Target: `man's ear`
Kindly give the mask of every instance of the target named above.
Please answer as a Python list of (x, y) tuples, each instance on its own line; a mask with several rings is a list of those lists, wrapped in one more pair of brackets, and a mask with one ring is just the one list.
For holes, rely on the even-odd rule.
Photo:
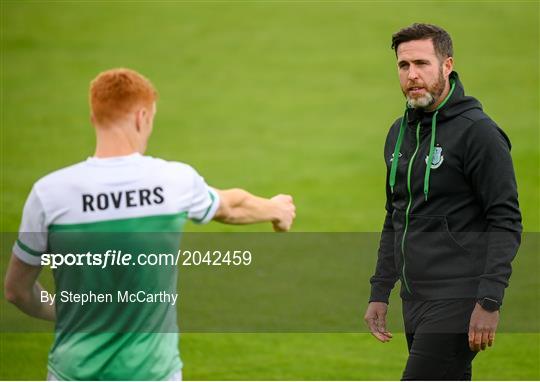
[(453, 57), (447, 57), (444, 62), (443, 65), (443, 73), (444, 77), (448, 77), (449, 75), (453, 70), (454, 60), (453, 62)]
[(142, 108), (138, 110), (135, 115), (135, 123), (137, 132), (139, 132), (140, 133), (144, 126), (146, 117), (147, 117), (147, 110), (144, 108)]

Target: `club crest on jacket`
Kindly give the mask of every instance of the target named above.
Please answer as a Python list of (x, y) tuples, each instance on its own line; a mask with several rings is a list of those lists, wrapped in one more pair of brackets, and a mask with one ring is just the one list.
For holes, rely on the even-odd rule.
[[(431, 164), (431, 169), (437, 169), (442, 164), (444, 160), (444, 156), (442, 154), (442, 147), (438, 146), (435, 146), (433, 156)], [(426, 164), (427, 164), (429, 156), (428, 154), (425, 159)]]

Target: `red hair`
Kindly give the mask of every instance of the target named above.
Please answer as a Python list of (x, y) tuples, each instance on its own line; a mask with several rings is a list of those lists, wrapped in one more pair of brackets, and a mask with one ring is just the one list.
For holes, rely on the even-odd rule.
[(151, 108), (153, 103), (157, 100), (158, 94), (153, 85), (148, 79), (134, 70), (122, 68), (118, 68), (105, 71), (101, 73), (91, 82), (89, 95), (90, 101), (90, 106), (94, 121), (98, 124), (106, 124), (111, 122), (115, 122), (124, 117), (138, 107), (146, 107)]

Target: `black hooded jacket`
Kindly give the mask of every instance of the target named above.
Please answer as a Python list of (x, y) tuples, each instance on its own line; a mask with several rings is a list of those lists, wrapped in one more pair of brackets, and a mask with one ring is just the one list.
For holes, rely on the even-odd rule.
[[(508, 137), (483, 111), (480, 103), (474, 98), (465, 96), (463, 87), (455, 71), (449, 77), (454, 86), (444, 105), (436, 112), (425, 112), (419, 109), (407, 109), (405, 124), (400, 117), (391, 127), (386, 140), (384, 155), (387, 167), (387, 212), (381, 237), (375, 274), (371, 279), (371, 301), (388, 302), (389, 295), (397, 279), (401, 279), (401, 295), (403, 299), (430, 300), (460, 298), (491, 298), (501, 303), (511, 272), (511, 263), (518, 250), (522, 230), (516, 183), (510, 152), (511, 146)], [(398, 160), (392, 175), (393, 154), (397, 153)], [(431, 150), (430, 172), (426, 173)]]

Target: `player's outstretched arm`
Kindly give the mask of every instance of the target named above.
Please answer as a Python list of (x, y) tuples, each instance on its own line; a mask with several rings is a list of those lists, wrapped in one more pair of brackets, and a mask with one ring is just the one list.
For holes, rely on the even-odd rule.
[(12, 255), (7, 271), (4, 288), (6, 299), (18, 307), (22, 311), (31, 316), (50, 321), (55, 321), (55, 309), (53, 304), (46, 303), (41, 301), (41, 294), (44, 290), (37, 280), (39, 274), (41, 270), (41, 266), (33, 266), (25, 263), (14, 255)]
[(275, 231), (289, 231), (296, 215), (295, 212), (296, 208), (290, 195), (279, 194), (269, 199), (263, 198), (253, 195), (246, 191), (241, 189), (230, 189), (228, 190), (216, 190), (220, 198), (220, 204), (216, 213), (213, 219), (220, 222), (228, 224), (249, 224), (263, 222), (271, 222)]

